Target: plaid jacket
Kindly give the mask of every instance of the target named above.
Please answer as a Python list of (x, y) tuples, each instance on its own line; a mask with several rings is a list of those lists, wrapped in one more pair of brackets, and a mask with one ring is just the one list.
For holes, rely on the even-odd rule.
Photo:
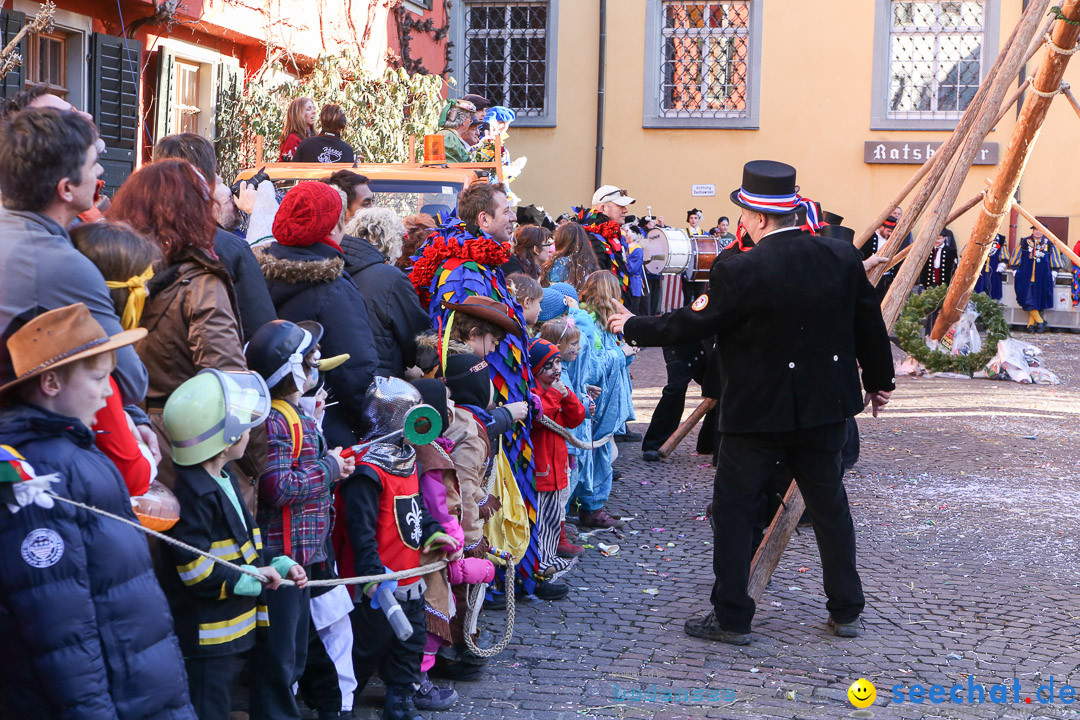
[[(338, 482), (340, 468), (337, 461), (327, 454), (327, 446), (313, 419), (298, 411), (301, 422), (303, 440), (299, 457), (294, 462), (292, 434), (287, 419), (275, 408), (267, 417), (268, 452), (266, 469), (260, 476), (258, 485), (259, 499), (257, 520), (264, 532), (267, 556), (288, 555), (303, 566), (325, 560), (325, 543), (332, 526), (332, 492)], [(290, 507), (291, 543), (290, 553), (285, 549), (283, 510)]]

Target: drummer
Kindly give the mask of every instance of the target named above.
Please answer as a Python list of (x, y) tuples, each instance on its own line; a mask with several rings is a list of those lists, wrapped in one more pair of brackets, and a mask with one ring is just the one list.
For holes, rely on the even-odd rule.
[(702, 214), (701, 210), (695, 208), (687, 211), (687, 224), (688, 222), (687, 235), (690, 237), (694, 237), (708, 234), (701, 226)]

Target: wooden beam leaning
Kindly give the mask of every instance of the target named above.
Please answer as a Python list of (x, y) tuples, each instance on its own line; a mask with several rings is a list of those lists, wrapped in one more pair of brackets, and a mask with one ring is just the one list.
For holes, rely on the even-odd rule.
[[(1040, 21), (1049, 4), (1049, 0), (1030, 2), (1017, 27), (1018, 33), (1016, 40), (1008, 49), (1000, 73), (987, 93), (985, 107), (967, 135), (942, 192), (906, 259), (901, 266), (882, 303), (882, 313), (887, 327), (891, 329), (918, 276), (935, 240), (940, 233), (981, 144), (999, 116), (999, 109), (1012, 81), (1026, 60), (1026, 51), (1034, 35), (1038, 32)], [(1038, 86), (1038, 78), (1031, 87)]]
[(700, 404), (664, 443), (658, 450), (658, 454), (663, 458), (669, 457), (679, 443), (686, 437), (708, 412), (716, 406), (716, 400), (711, 398), (704, 398)]
[(748, 593), (755, 603), (758, 603), (792, 535), (795, 531), (805, 508), (805, 502), (796, 483), (792, 482), (783, 499), (783, 503), (766, 532), (752, 560)]
[[(983, 210), (977, 219), (953, 277), (941, 311), (931, 332), (931, 338), (939, 339), (959, 317), (965, 307), (990, 250), (990, 244), (1014, 194), (1052, 100), (1059, 91), (1063, 75), (1080, 36), (1080, 26), (1067, 22), (1058, 22), (1053, 28), (1047, 50), (1034, 77), (1031, 87), (1033, 96), (1024, 104), (1002, 160), (998, 166), (983, 203)], [(1062, 7), (1063, 17), (1074, 22), (1080, 20), (1080, 0), (1067, 0)]]
[(1016, 209), (1018, 213), (1026, 219), (1047, 238), (1073, 263), (1080, 266), (1080, 257), (1062, 241), (1051, 231), (1026, 210), (1018, 204), (1014, 202), (1011, 206)]

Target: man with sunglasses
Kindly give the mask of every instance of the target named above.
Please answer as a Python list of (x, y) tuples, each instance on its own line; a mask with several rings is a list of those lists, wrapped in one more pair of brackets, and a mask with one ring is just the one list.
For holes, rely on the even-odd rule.
[(640, 312), (647, 296), (644, 274), (644, 252), (639, 245), (630, 246), (623, 226), (627, 216), (627, 208), (637, 201), (624, 190), (612, 185), (604, 185), (594, 192), (590, 210), (576, 209), (576, 219), (589, 234), (592, 247), (601, 269), (611, 270), (619, 279), (623, 290), (623, 303), (633, 311)]

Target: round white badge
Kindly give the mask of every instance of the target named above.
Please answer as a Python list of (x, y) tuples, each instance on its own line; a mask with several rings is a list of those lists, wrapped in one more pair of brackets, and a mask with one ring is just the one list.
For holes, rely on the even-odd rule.
[(62, 556), (65, 548), (63, 540), (58, 533), (50, 529), (39, 528), (30, 532), (21, 544), (21, 553), (24, 560), (31, 566), (37, 568), (45, 568), (56, 564)]

